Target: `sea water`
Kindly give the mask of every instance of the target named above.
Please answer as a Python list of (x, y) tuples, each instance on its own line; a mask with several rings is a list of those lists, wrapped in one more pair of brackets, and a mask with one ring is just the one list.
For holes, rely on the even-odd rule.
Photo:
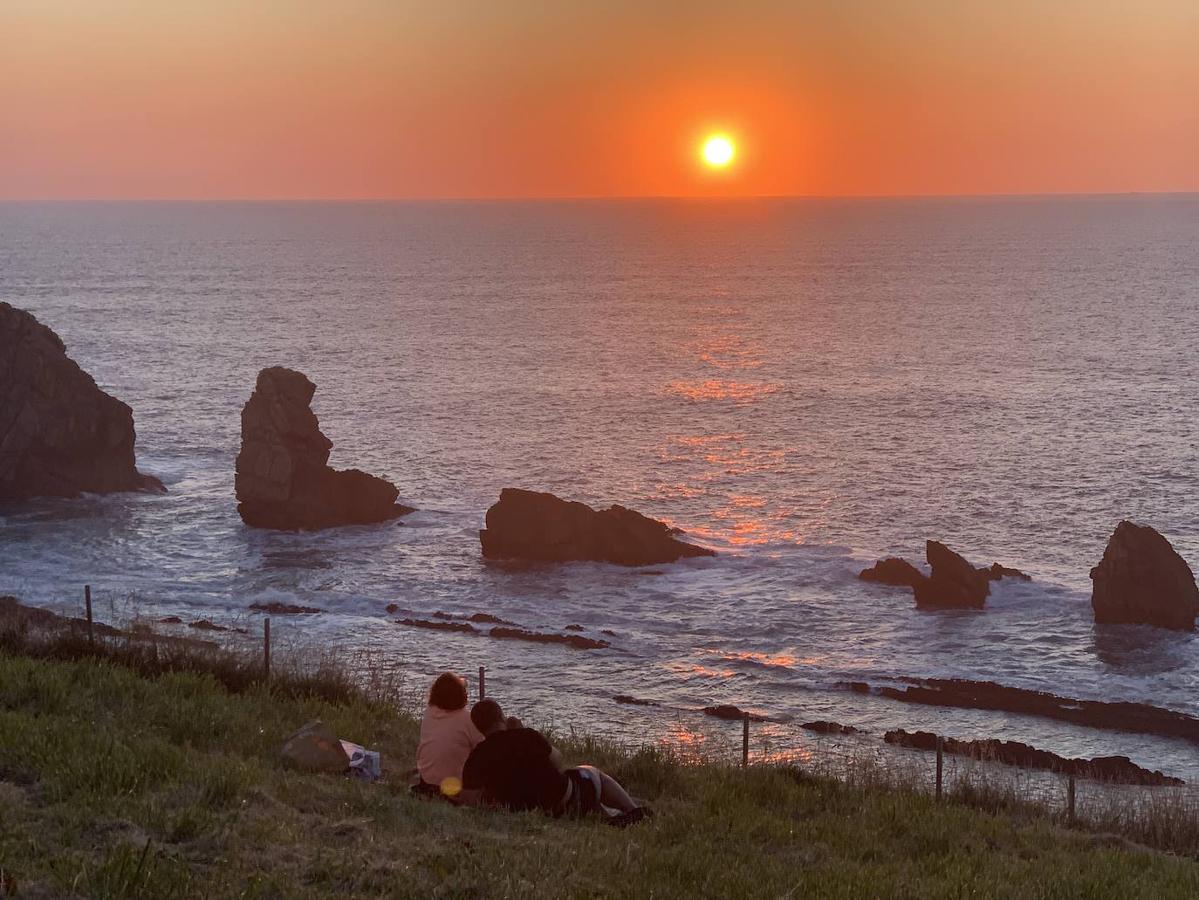
[[(701, 707), (730, 702), (792, 723), (761, 726), (777, 747), (804, 740), (794, 724), (828, 718), (879, 734), (890, 727), (925, 728), (961, 738), (1008, 737), (1068, 755), (1124, 754), (1168, 773), (1199, 779), (1199, 756), (1187, 742), (1078, 727), (1008, 714), (918, 707), (847, 692), (838, 684), (903, 676), (972, 678), (1088, 699), (1137, 701), (1199, 715), (1199, 637), (1146, 627), (1093, 625), (1088, 574), (1121, 518), (1155, 526), (1194, 567), (1199, 564), (1199, 196), (1132, 196), (1006, 199), (0, 205), (0, 298), (32, 312), (61, 336), (73, 358), (135, 412), (139, 468), (165, 480), (170, 493), (0, 504), (0, 592), (70, 611), (89, 582), (101, 608), (260, 627), (247, 606), (273, 600), (322, 608), (323, 614), (272, 620), (281, 640), (369, 649), (420, 686), (439, 670), (488, 668), (488, 690), (525, 718), (619, 738), (734, 746), (740, 728), (705, 719)], [(236, 514), (233, 482), (241, 410), (263, 366), (296, 367), (317, 383), (314, 408), (334, 446), (331, 463), (387, 476), (419, 511), (395, 523), (295, 535), (246, 529)], [(600, 506), (616, 501), (680, 527), (719, 556), (641, 570), (591, 564), (521, 568), (483, 562), (476, 530), (505, 485), (545, 490)], [(984, 611), (918, 612), (909, 591), (863, 584), (855, 573), (886, 554), (921, 562), (927, 537), (943, 541), (979, 565), (996, 561), (1028, 571), (1034, 581), (997, 583)], [(604, 635), (612, 650), (587, 651), (404, 628), (392, 620), (435, 613), (490, 613), (534, 630)], [(658, 701), (656, 708), (615, 705), (616, 693)]]

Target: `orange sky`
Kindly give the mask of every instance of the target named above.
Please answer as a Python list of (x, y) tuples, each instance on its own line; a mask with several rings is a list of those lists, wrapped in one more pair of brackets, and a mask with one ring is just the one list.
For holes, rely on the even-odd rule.
[[(473, 0), (1, 0), (0, 5), (0, 198), (512, 197), (723, 194), (840, 195), (1199, 190), (1199, 0), (866, 0), (709, 2)], [(714, 174), (697, 165), (696, 147), (705, 130), (735, 134), (740, 154), (730, 172)]]

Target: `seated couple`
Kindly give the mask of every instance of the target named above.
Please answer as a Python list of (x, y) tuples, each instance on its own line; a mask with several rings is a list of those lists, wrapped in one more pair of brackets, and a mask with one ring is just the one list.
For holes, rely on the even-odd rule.
[(599, 813), (615, 825), (628, 825), (650, 814), (647, 808), (638, 805), (614, 779), (592, 766), (563, 767), (560, 754), (539, 731), (524, 727), (517, 718), (505, 718), (501, 705), (490, 699), (479, 701), (467, 712), (467, 694), (463, 679), (446, 672), (435, 680), (422, 721), (417, 760), (422, 782), (417, 789), (420, 793), (441, 794), (460, 804), (500, 806), (515, 811), (538, 809), (553, 816)]

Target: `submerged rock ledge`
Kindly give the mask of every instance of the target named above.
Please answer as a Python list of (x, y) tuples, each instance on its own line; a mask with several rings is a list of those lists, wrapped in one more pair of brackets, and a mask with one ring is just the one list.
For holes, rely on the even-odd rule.
[(902, 702), (957, 708), (999, 711), (1049, 718), (1087, 727), (1182, 738), (1199, 745), (1199, 718), (1175, 711), (1140, 703), (1097, 701), (1071, 699), (1044, 692), (1000, 685), (996, 683), (953, 679), (918, 679), (901, 677), (893, 680), (903, 685), (884, 684), (874, 685), (863, 682), (842, 682), (839, 686), (858, 693), (871, 694)]
[[(944, 752), (983, 761), (994, 762), (1030, 769), (1042, 769), (1065, 775), (1072, 775), (1111, 783), (1150, 786), (1175, 786), (1185, 784), (1183, 780), (1141, 767), (1124, 756), (1097, 757), (1093, 759), (1069, 758), (1019, 742), (994, 739), (980, 740), (961, 740), (946, 737), (941, 740)], [(936, 750), (938, 735), (924, 731), (908, 732), (902, 728), (886, 732), (884, 739), (888, 744), (929, 751)]]

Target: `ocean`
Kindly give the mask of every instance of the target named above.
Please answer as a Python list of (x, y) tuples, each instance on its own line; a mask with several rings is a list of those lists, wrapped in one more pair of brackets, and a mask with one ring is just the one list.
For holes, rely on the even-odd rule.
[[(83, 583), (92, 585), (101, 614), (179, 615), (260, 629), (249, 603), (279, 601), (319, 607), (323, 614), (271, 620), (282, 642), (367, 649), (421, 688), (439, 670), (488, 671), (488, 692), (525, 719), (631, 741), (657, 740), (718, 750), (740, 744), (740, 726), (704, 717), (701, 707), (729, 702), (779, 720), (754, 727), (764, 749), (810, 746), (798, 723), (825, 718), (859, 727), (875, 742), (886, 728), (923, 728), (960, 738), (1006, 737), (1070, 756), (1118, 755), (1190, 780), (1199, 778), (1199, 753), (1182, 740), (1086, 728), (1008, 713), (921, 707), (845, 690), (843, 682), (935, 677), (979, 679), (1082, 699), (1137, 701), (1199, 716), (1199, 637), (1145, 627), (1093, 625), (1088, 574), (1121, 518), (1154, 526), (1199, 568), (1199, 195), (1055, 198), (374, 203), (0, 204), (0, 298), (32, 312), (61, 336), (74, 359), (135, 412), (139, 468), (166, 481), (170, 493), (0, 504), (0, 592), (64, 611), (78, 609)], [(237, 518), (233, 486), (241, 410), (263, 366), (297, 367), (317, 384), (314, 408), (334, 446), (331, 463), (389, 477), (418, 512), (394, 523), (297, 535), (250, 530)], [(618, 502), (680, 527), (719, 556), (641, 570), (589, 564), (522, 568), (483, 562), (476, 533), (503, 486), (545, 490), (600, 506)], [(886, 554), (921, 562), (926, 538), (941, 540), (978, 564), (1018, 566), (1035, 580), (996, 584), (984, 612), (917, 612), (910, 591), (862, 584), (855, 573)], [(393, 619), (434, 613), (489, 613), (538, 631), (613, 632), (611, 650), (585, 651), (406, 628)], [(656, 708), (616, 705), (617, 693), (655, 700)]]

